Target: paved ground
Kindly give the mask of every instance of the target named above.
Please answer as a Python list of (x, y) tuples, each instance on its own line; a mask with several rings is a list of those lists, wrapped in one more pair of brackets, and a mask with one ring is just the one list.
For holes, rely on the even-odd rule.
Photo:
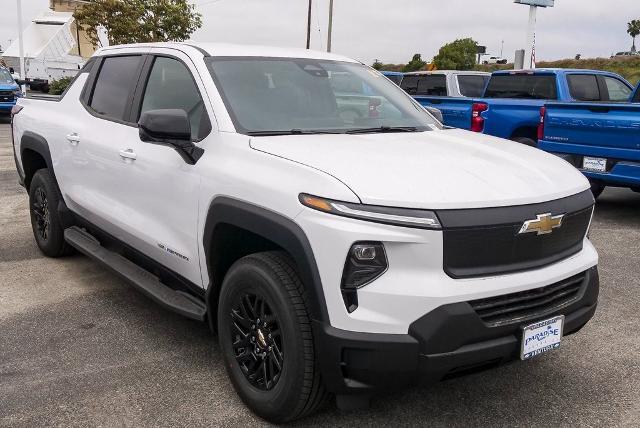
[[(26, 194), (17, 181), (9, 140), (9, 126), (0, 123), (0, 426), (238, 426), (263, 424), (242, 405), (227, 380), (217, 343), (204, 325), (184, 319), (158, 307), (95, 263), (81, 255), (59, 260), (44, 259), (35, 246), (30, 229)], [(333, 405), (300, 423), (306, 425), (536, 426), (639, 426), (640, 407), (640, 195), (624, 190), (607, 190), (599, 202), (591, 236), (601, 255), (601, 300), (596, 317), (579, 334), (565, 339), (561, 350), (526, 363), (517, 364), (428, 387), (417, 388), (375, 399), (371, 410), (341, 414)]]

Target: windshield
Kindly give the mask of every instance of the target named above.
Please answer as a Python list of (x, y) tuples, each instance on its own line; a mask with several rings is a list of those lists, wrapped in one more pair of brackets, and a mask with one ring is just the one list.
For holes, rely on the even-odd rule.
[(207, 59), (209, 68), (239, 133), (254, 135), (301, 133), (395, 132), (422, 131), (441, 128), (438, 123), (396, 85), (377, 71), (356, 63), (312, 59), (245, 57), (220, 57)]
[(5, 84), (15, 84), (15, 82), (9, 71), (0, 68), (0, 83)]

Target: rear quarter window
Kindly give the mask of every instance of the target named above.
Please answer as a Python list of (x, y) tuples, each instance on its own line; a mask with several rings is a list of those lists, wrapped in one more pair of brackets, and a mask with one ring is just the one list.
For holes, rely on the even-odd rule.
[(556, 79), (555, 75), (512, 74), (511, 74), (506, 75), (495, 75), (490, 78), (484, 97), (490, 98), (536, 99), (542, 99), (553, 100), (557, 99)]
[(474, 75), (458, 75), (457, 77), (459, 89), (461, 94), (466, 97), (481, 97), (483, 94), (485, 86), (490, 76)]

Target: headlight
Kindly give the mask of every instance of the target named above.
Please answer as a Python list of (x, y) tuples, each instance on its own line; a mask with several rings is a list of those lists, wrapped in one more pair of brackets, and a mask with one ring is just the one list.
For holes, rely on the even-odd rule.
[(332, 200), (318, 197), (306, 194), (300, 194), (299, 199), (302, 204), (310, 208), (320, 211), (336, 215), (379, 223), (387, 224), (406, 227), (428, 229), (440, 229), (441, 225), (435, 212), (427, 210), (396, 208), (351, 203)]
[(22, 93), (20, 89), (16, 89), (18, 90), (14, 90), (13, 93), (16, 98), (22, 97)]

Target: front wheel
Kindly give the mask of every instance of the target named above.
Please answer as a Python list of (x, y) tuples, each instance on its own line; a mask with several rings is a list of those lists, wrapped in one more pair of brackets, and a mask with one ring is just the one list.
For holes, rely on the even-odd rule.
[(30, 214), (33, 233), (37, 244), (40, 249), (46, 256), (53, 257), (60, 257), (72, 253), (73, 248), (67, 244), (64, 238), (64, 230), (57, 207), (62, 199), (61, 195), (56, 183), (48, 169), (39, 169), (34, 175), (29, 186), (29, 194)]
[(247, 256), (237, 261), (225, 276), (220, 294), (218, 309), (218, 328), (220, 345), (230, 379), (239, 396), (252, 411), (266, 420), (277, 423), (289, 421), (302, 417), (312, 412), (325, 401), (326, 395), (315, 358), (314, 347), (310, 320), (304, 298), (304, 288), (289, 257), (282, 252), (265, 252)]

